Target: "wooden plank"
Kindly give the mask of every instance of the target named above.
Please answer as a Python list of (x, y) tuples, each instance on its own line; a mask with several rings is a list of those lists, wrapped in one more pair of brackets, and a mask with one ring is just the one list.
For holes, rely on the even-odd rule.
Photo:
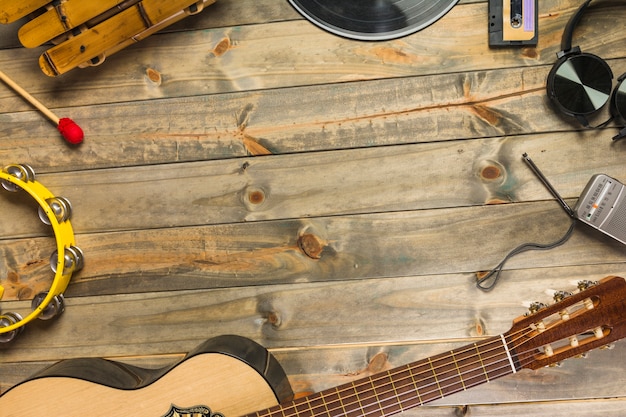
[[(573, 0), (542, 1), (539, 48), (486, 49), (486, 0), (463, 1), (444, 19), (421, 33), (396, 41), (368, 44), (336, 38), (303, 21), (285, 1), (221, 1), (203, 13), (124, 51), (101, 67), (73, 72), (52, 81), (42, 77), (29, 50), (0, 50), (0, 66), (45, 103), (80, 122), (90, 139), (79, 148), (64, 148), (55, 128), (8, 90), (0, 85), (0, 163), (32, 163), (44, 184), (73, 202), (78, 242), (86, 253), (86, 268), (71, 281), (66, 312), (59, 321), (32, 323), (15, 345), (3, 347), (0, 357), (0, 392), (40, 367), (70, 356), (104, 356), (153, 367), (169, 363), (209, 335), (242, 333), (273, 349), (299, 393), (316, 391), (392, 366), (454, 348), (479, 336), (504, 331), (531, 300), (547, 301), (551, 290), (572, 288), (579, 279), (597, 279), (609, 274), (626, 274), (623, 246), (580, 225), (566, 245), (551, 251), (526, 253), (511, 259), (497, 289), (486, 295), (474, 287), (476, 273), (495, 265), (513, 246), (526, 241), (548, 241), (561, 235), (569, 222), (557, 204), (518, 157), (526, 150), (572, 204), (591, 174), (601, 171), (625, 180), (622, 156), (626, 142), (611, 144), (614, 128), (586, 132), (553, 112), (545, 95), (545, 78), (553, 63), (565, 22), (580, 3)], [(427, 408), (412, 410), (403, 415), (486, 415), (623, 416), (626, 402), (622, 341), (613, 351), (592, 352), (589, 359), (568, 361), (561, 367), (499, 380)], [(0, 224), (0, 279), (9, 289), (1, 311), (29, 310), (29, 297), (49, 283), (50, 229), (36, 221), (35, 207), (26, 196), (0, 193), (0, 212), (11, 214)], [(626, 71), (622, 52), (621, 8), (597, 4), (576, 32), (583, 49), (608, 59), (616, 75)], [(272, 156), (252, 157), (267, 150)]]
[[(488, 270), (498, 264), (508, 251), (525, 242), (534, 241), (545, 243), (555, 240), (565, 232), (568, 221), (554, 202), (544, 204), (495, 206), (488, 208), (438, 210), (436, 215), (423, 211), (342, 218), (338, 217), (191, 228), (152, 230), (77, 236), (78, 245), (85, 252), (86, 264), (84, 269), (74, 277), (67, 294), (78, 296), (203, 288), (219, 288), (243, 285), (260, 285), (370, 278), (388, 276), (466, 273)], [(3, 243), (3, 260), (0, 264), (0, 276), (6, 289), (5, 300), (30, 298), (50, 285), (51, 276), (48, 259), (54, 247), (51, 237), (10, 241)], [(609, 264), (626, 260), (620, 243), (581, 225), (566, 245), (548, 252), (533, 252), (510, 259), (507, 268), (552, 267), (571, 265)]]
[[(546, 142), (542, 137), (526, 138), (493, 138), (462, 141), (287, 155), (258, 158), (211, 161), (39, 175), (39, 180), (55, 194), (69, 198), (74, 208), (73, 226), (78, 234), (106, 231), (148, 229), (226, 223), (313, 217), (388, 211), (399, 211), (505, 203), (545, 198), (550, 195), (522, 160), (521, 155), (526, 152), (533, 156), (565, 198), (577, 197), (592, 174), (602, 172), (616, 178), (626, 178), (626, 168), (619, 153), (602, 153), (602, 147), (611, 148), (611, 143), (572, 142), (569, 137), (557, 136)], [(15, 210), (14, 195), (0, 193), (0, 210), (15, 212), (15, 220), (6, 226), (2, 236), (22, 237), (40, 235), (41, 227), (27, 211)], [(553, 167), (552, 162), (563, 159), (563, 149), (570, 149), (569, 163)]]
[[(142, 41), (137, 47), (117, 54), (103, 67), (77, 72), (53, 84), (42, 80), (39, 71), (25, 55), (17, 58), (26, 65), (15, 70), (23, 76), (25, 85), (35, 85), (35, 90), (46, 90), (43, 97), (52, 107), (114, 102), (161, 97), (176, 97), (235, 91), (241, 91), (386, 78), (399, 78), (409, 76), (519, 67), (521, 61), (533, 66), (553, 63), (563, 28), (569, 14), (558, 10), (571, 10), (571, 4), (550, 0), (545, 7), (553, 12), (542, 17), (542, 42), (537, 49), (520, 49), (513, 53), (506, 49), (490, 50), (486, 43), (486, 28), (474, 23), (485, 19), (485, 4), (470, 4), (457, 6), (437, 24), (403, 40), (369, 44), (346, 40), (326, 33), (303, 20), (186, 33), (185, 37), (165, 34)], [(608, 59), (619, 57), (620, 31), (607, 32), (602, 28), (613, 23), (625, 11), (617, 7), (609, 13), (589, 12), (595, 24), (582, 28), (589, 41), (585, 48)], [(147, 83), (144, 75), (147, 68), (157, 70), (164, 80), (157, 89)], [(462, 45), (444, 30), (448, 25), (464, 29)], [(9, 57), (3, 52), (0, 56), (0, 66), (6, 67), (8, 61), (17, 57), (13, 54)], [(55, 92), (62, 88), (68, 91), (61, 98)], [(24, 51), (31, 56), (33, 51)]]
[[(154, 101), (58, 110), (57, 114), (70, 116), (81, 125), (88, 138), (77, 150), (59, 152), (62, 140), (55, 128), (37, 112), (0, 114), (0, 133), (6, 137), (0, 144), (0, 162), (29, 162), (40, 172), (74, 170), (227, 158), (254, 155), (250, 142), (258, 143), (275, 154), (380, 146), (409, 143), (455, 140), (470, 135), (480, 137), (536, 134), (537, 143), (559, 141), (575, 156), (584, 144), (594, 143), (593, 154), (620, 152), (626, 144), (610, 142), (615, 130), (566, 133), (578, 125), (557, 115), (547, 102), (544, 85), (549, 66), (521, 69), (407, 78), (398, 85), (398, 80), (373, 81), (360, 84), (346, 84)], [(0, 85), (0, 93), (16, 107), (26, 106), (21, 99)], [(615, 71), (626, 70), (626, 60), (614, 64)], [(147, 121), (143, 115), (146, 111), (160, 116)], [(31, 91), (39, 99), (41, 91)]]
[[(23, 370), (14, 363), (22, 357), (49, 361), (53, 354), (91, 356), (107, 351), (111, 357), (128, 356), (138, 349), (145, 349), (140, 358), (124, 360), (134, 364), (164, 365), (173, 361), (171, 355), (180, 353), (217, 331), (234, 329), (248, 333), (251, 328), (255, 338), (273, 346), (272, 351), (284, 367), (297, 393), (317, 391), (343, 383), (472, 342), (478, 317), (483, 321), (483, 331), (492, 334), (510, 326), (510, 320), (495, 318), (494, 312), (516, 315), (524, 312), (520, 300), (547, 298), (533, 292), (539, 284), (560, 287), (583, 275), (572, 267), (572, 275), (536, 277), (538, 271), (526, 270), (507, 288), (508, 297), (494, 302), (494, 297), (454, 292), (465, 284), (448, 279), (449, 288), (440, 288), (433, 276), (428, 281), (411, 279), (397, 280), (393, 285), (372, 282), (343, 283), (327, 293), (328, 286), (310, 286), (305, 289), (257, 289), (256, 295), (241, 287), (236, 300), (224, 292), (216, 293), (203, 292), (204, 305), (200, 299), (192, 302), (191, 292), (183, 292), (169, 297), (180, 301), (174, 308), (163, 312), (165, 294), (144, 294), (142, 298), (120, 296), (87, 300), (81, 299), (72, 300), (63, 319), (55, 324), (54, 336), (37, 334), (53, 330), (39, 328), (37, 332), (25, 333), (12, 350), (2, 357), (0, 369), (20, 374)], [(622, 371), (615, 365), (623, 354), (624, 344), (619, 342), (613, 350), (592, 352), (588, 360), (568, 360), (559, 368), (521, 373), (449, 398), (438, 404), (473, 404), (621, 396), (625, 395)], [(407, 329), (406, 340), (389, 343), (356, 341), (359, 331), (383, 341), (390, 328), (395, 335)], [(82, 328), (96, 325), (101, 329), (97, 337), (89, 332), (78, 339), (74, 333)], [(69, 329), (81, 343), (68, 349), (64, 336)], [(347, 302), (343, 311), (329, 311), (321, 307), (334, 305), (336, 301)], [(281, 320), (277, 322), (265, 316), (269, 307)], [(170, 353), (166, 358), (146, 357), (147, 354), (158, 355), (158, 351)], [(144, 341), (131, 343), (136, 337), (128, 337), (129, 332), (136, 332)], [(387, 289), (380, 293), (373, 285), (381, 284)], [(580, 376), (584, 373), (587, 383), (580, 385)], [(365, 322), (354, 317), (369, 317)]]
[[(626, 411), (626, 401), (622, 398), (615, 399), (603, 399), (584, 401), (577, 401), (519, 404), (509, 404), (500, 406), (470, 407), (471, 415), (479, 417), (494, 417), (506, 415), (512, 417), (523, 417), (531, 415), (549, 415), (555, 417), (588, 416), (607, 417), (618, 417), (623, 416)], [(457, 410), (463, 412), (467, 410), (464, 406), (454, 410), (449, 410), (447, 416), (457, 416)], [(443, 410), (437, 410), (440, 412), (446, 412)]]
[[(84, 356), (126, 356), (163, 354), (190, 350), (211, 335), (235, 333), (257, 340), (266, 347), (313, 346), (322, 344), (365, 343), (373, 341), (432, 341), (500, 333), (509, 329), (513, 318), (524, 313), (530, 300), (548, 301), (551, 296), (540, 292), (546, 289), (572, 289), (580, 279), (600, 279), (607, 275), (625, 275), (622, 264), (610, 264), (516, 270), (507, 274), (494, 292), (485, 294), (474, 287), (474, 277), (472, 273), (414, 276), (291, 285), (244, 286), (210, 290), (160, 291), (160, 292), (90, 297), (73, 297), (68, 294), (66, 313), (49, 326), (32, 326), (32, 332), (24, 332), (1, 357), (2, 362), (35, 361)], [(3, 311), (22, 311), (31, 305), (28, 301), (3, 301)]]
[[(423, 408), (407, 411), (406, 416), (436, 415), (455, 416), (455, 405), (470, 406), (471, 415), (478, 415), (498, 416), (510, 409), (513, 416), (525, 416), (531, 410), (552, 410), (556, 412), (565, 405), (570, 412), (622, 410), (624, 399), (619, 385), (623, 377), (612, 363), (619, 360), (624, 348), (618, 344), (614, 350), (595, 353), (586, 361), (568, 361), (560, 368), (554, 368), (521, 374), (474, 388), (466, 394), (458, 394)], [(305, 393), (312, 390), (317, 391), (364, 376), (390, 366), (395, 366), (402, 362), (430, 356), (462, 345), (462, 342), (450, 343), (327, 347), (300, 350), (286, 349), (271, 349), (288, 374), (292, 386), (299, 393)], [(50, 364), (46, 362), (16, 364), (0, 364), (4, 384), (0, 388), (0, 393)], [(166, 366), (181, 359), (183, 355), (164, 355), (135, 358), (111, 358), (132, 365), (153, 368)], [(589, 397), (596, 394), (601, 400), (576, 401), (571, 399), (547, 402), (547, 398), (556, 398), (559, 394), (557, 387), (565, 387), (565, 397)], [(584, 384), (580, 383), (579, 373), (586, 375)], [(614, 398), (605, 400), (610, 395)], [(544, 402), (538, 403), (540, 397)]]
[[(623, 377), (613, 364), (618, 361), (624, 350), (623, 344), (619, 344), (611, 351), (592, 352), (587, 361), (571, 360), (564, 363), (561, 367), (523, 373), (474, 388), (467, 392), (452, 396), (424, 409), (432, 411), (438, 408), (450, 408), (455, 405), (471, 405), (473, 413), (485, 404), (504, 403), (512, 409), (529, 409), (540, 406), (547, 407), (551, 405), (528, 403), (539, 401), (589, 398), (594, 395), (602, 398), (623, 396)], [(464, 345), (462, 341), (425, 344), (401, 344), (358, 346), (330, 346), (307, 349), (270, 349), (287, 373), (293, 388), (300, 394), (324, 389), (384, 370), (388, 367), (437, 354)], [(15, 364), (9, 363), (0, 364), (3, 377), (1, 393), (51, 363), (45, 362)], [(132, 365), (153, 368), (167, 366), (181, 359), (182, 354), (146, 356), (135, 358), (111, 358)], [(407, 415), (421, 415), (427, 411), (414, 410)], [(580, 383), (580, 373), (585, 375), (585, 384)], [(484, 411), (498, 409), (493, 405)]]
[[(118, 233), (80, 234), (76, 239), (86, 258), (85, 268), (73, 278), (67, 294), (78, 296), (203, 288), (220, 288), (244, 285), (264, 285), (324, 281), (336, 281), (408, 275), (423, 276), (430, 274), (472, 274), (495, 267), (508, 251), (525, 242), (547, 243), (560, 238), (568, 227), (568, 220), (555, 202), (542, 203), (412, 212), (346, 217), (337, 217), (176, 229), (172, 228)], [(45, 290), (52, 278), (48, 260), (54, 246), (51, 238), (2, 241), (1, 248), (5, 262), (0, 263), (0, 277), (6, 289), (5, 300), (33, 298), (35, 292)], [(507, 265), (507, 269), (605, 264), (624, 262), (626, 254), (619, 243), (587, 227), (579, 226), (566, 245), (550, 251), (531, 252), (512, 258)]]

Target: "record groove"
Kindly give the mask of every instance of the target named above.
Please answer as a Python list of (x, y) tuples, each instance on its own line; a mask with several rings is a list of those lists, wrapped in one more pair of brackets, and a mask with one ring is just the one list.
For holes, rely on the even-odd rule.
[(363, 40), (385, 40), (394, 39), (414, 33), (441, 19), (459, 0), (288, 0), (295, 9), (307, 19), (321, 28), (337, 35), (352, 39)]

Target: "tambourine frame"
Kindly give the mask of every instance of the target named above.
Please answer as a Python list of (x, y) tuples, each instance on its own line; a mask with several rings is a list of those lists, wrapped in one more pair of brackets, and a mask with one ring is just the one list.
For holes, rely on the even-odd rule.
[[(8, 333), (18, 329), (40, 316), (46, 307), (52, 302), (57, 302), (68, 286), (74, 271), (82, 268), (82, 252), (75, 245), (74, 233), (69, 218), (59, 220), (50, 202), (58, 199), (43, 185), (27, 175), (17, 176), (8, 171), (12, 167), (18, 170), (24, 169), (24, 165), (10, 165), (0, 171), (0, 181), (9, 183), (28, 193), (39, 205), (40, 209), (39, 213), (42, 221), (50, 224), (54, 232), (56, 243), (56, 263), (51, 262), (51, 266), (55, 275), (52, 283), (44, 298), (40, 301), (38, 305), (33, 307), (33, 311), (25, 317), (14, 323), (0, 328), (0, 334)], [(66, 257), (67, 249), (77, 255), (71, 265), (66, 264)], [(5, 290), (0, 284), (0, 301)], [(32, 168), (25, 166), (34, 174)]]

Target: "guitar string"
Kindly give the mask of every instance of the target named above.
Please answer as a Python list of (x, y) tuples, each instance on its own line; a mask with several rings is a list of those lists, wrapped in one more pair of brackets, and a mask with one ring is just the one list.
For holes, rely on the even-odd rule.
[[(401, 387), (396, 384), (389, 385), (393, 389), (383, 392), (375, 390), (374, 395), (367, 397), (359, 396), (355, 389), (343, 389), (344, 394), (350, 390), (350, 397), (354, 397), (357, 401), (346, 403), (341, 400), (326, 401), (323, 397), (335, 394), (327, 390), (323, 396), (314, 395), (292, 402), (289, 406), (284, 405), (278, 409), (282, 417), (297, 416), (301, 414), (297, 409), (298, 406), (307, 405), (312, 415), (349, 415), (357, 413), (356, 415), (389, 415), (393, 413), (384, 410), (392, 410), (399, 412), (414, 406), (418, 406), (443, 397), (438, 392), (440, 388), (435, 388), (433, 383), (421, 386), (419, 390), (415, 390), (416, 382), (412, 381)], [(508, 363), (508, 359), (498, 361), (504, 365), (491, 371), (489, 380), (481, 380), (474, 383), (466, 383), (465, 388), (470, 388), (511, 373)], [(388, 406), (382, 405), (378, 398), (391, 393), (396, 393), (407, 387), (411, 389), (405, 395), (413, 395), (401, 402), (395, 399), (394, 403)], [(446, 392), (450, 394), (462, 390), (459, 382), (443, 386), (446, 390), (457, 385), (458, 390)], [(277, 414), (271, 409), (264, 413), (260, 411), (257, 416), (270, 416)], [(329, 409), (327, 405), (336, 403), (337, 407)], [(369, 407), (376, 407), (371, 413), (365, 410)], [(323, 401), (321, 405), (312, 405), (319, 400)], [(383, 401), (391, 401), (395, 398), (385, 398)], [(423, 390), (432, 387), (434, 388), (426, 392)], [(342, 395), (338, 387), (337, 394)], [(493, 372), (505, 369), (503, 372)], [(306, 399), (306, 405), (301, 401)]]
[[(435, 367), (421, 373), (412, 374), (411, 368), (423, 367), (427, 364), (421, 361), (391, 370), (394, 371), (396, 376), (408, 371), (410, 378), (404, 378), (399, 381), (393, 381), (394, 373), (382, 374), (376, 378), (365, 378), (360, 381), (356, 381), (360, 385), (350, 384), (346, 384), (343, 388), (344, 392), (351, 392), (349, 396), (353, 396), (358, 400), (358, 406), (356, 402), (346, 404), (341, 399), (341, 390), (342, 386), (336, 387), (334, 391), (331, 389), (294, 401), (289, 405), (278, 406), (282, 416), (287, 417), (300, 414), (295, 407), (303, 405), (302, 401), (306, 400), (310, 410), (313, 414), (317, 414), (314, 409), (321, 409), (327, 412), (343, 410), (344, 414), (356, 411), (372, 406), (377, 406), (376, 412), (380, 411), (384, 413), (384, 409), (378, 401), (379, 397), (383, 397), (385, 401), (393, 400), (398, 404), (393, 404), (389, 407), (400, 408), (396, 411), (401, 411), (405, 408), (400, 401), (397, 394), (407, 387), (417, 387), (416, 383), (420, 374), (433, 374), (433, 376), (425, 378), (431, 382), (434, 376), (435, 383), (431, 383), (424, 385), (418, 389), (411, 388), (407, 395), (413, 392), (417, 393), (417, 397), (408, 398), (411, 400), (418, 400), (413, 404), (408, 404), (408, 400), (403, 401), (411, 406), (424, 404), (426, 402), (441, 398), (446, 395), (469, 388), (511, 373), (515, 369), (511, 367), (509, 357), (488, 363), (492, 370), (487, 373), (484, 365), (481, 361), (481, 366), (464, 371), (460, 368), (466, 368), (474, 363), (467, 364), (460, 367), (455, 362), (455, 366), (458, 374), (442, 379), (438, 379), (435, 371)], [(474, 350), (478, 348), (479, 344), (472, 344), (467, 346), (456, 352), (451, 351), (452, 355), (437, 358), (434, 363), (441, 362), (455, 357)], [(485, 371), (486, 380), (467, 384), (462, 375), (475, 375), (468, 379), (473, 379), (477, 378), (476, 372), (481, 375), (481, 370)], [(360, 397), (357, 388), (366, 386), (370, 384), (373, 389), (373, 396), (367, 397)], [(531, 334), (537, 330), (529, 327), (519, 331), (516, 338), (510, 343), (518, 341), (523, 337)], [(337, 403), (341, 407), (329, 410), (325, 397), (337, 394), (337, 399), (329, 403)], [(485, 340), (480, 345), (482, 348), (493, 344), (505, 346), (497, 337)], [(479, 356), (485, 361), (505, 355), (506, 354), (501, 352), (496, 355), (483, 358), (479, 350)], [(530, 350), (517, 353), (518, 358), (521, 354), (533, 353), (537, 353), (537, 349)], [(316, 401), (321, 400), (323, 405), (312, 407), (311, 400)], [(398, 386), (397, 382), (401, 382), (406, 379), (413, 381), (406, 385)], [(389, 379), (390, 382), (375, 387), (374, 383)], [(458, 389), (444, 394), (442, 388), (448, 389), (457, 386)], [(436, 368), (440, 369), (451, 366), (450, 361)], [(459, 381), (446, 385), (441, 385), (442, 382), (446, 382), (452, 379)], [(498, 346), (495, 348), (487, 350), (481, 353), (486, 353), (503, 348)], [(424, 389), (436, 385), (437, 388), (424, 393)], [(527, 358), (521, 368), (535, 359)], [(362, 407), (362, 403), (369, 401), (374, 399), (374, 403), (368, 403), (366, 407)], [(292, 408), (296, 412), (290, 415), (284, 412)], [(519, 344), (515, 350), (529, 342), (526, 340)], [(357, 405), (357, 410), (351, 409), (348, 411), (346, 407)], [(492, 367), (499, 363), (504, 363), (504, 365), (496, 368)], [(427, 401), (422, 401), (420, 396), (429, 397)], [(392, 387), (387, 391), (380, 391), (381, 388), (387, 388)], [(265, 415), (258, 412), (256, 415), (260, 416)], [(390, 394), (394, 395), (389, 398), (385, 397)], [(505, 371), (494, 375), (494, 371), (500, 372)], [(433, 398), (429, 398), (432, 394), (436, 394)], [(515, 336), (515, 332), (508, 336)], [(270, 415), (273, 413), (268, 409)], [(447, 372), (453, 372), (452, 369)]]
[[(315, 409), (318, 409), (323, 415), (324, 407), (326, 412), (329, 412), (328, 405), (325, 401), (324, 396), (332, 395), (329, 390), (303, 399), (306, 400), (308, 405), (311, 412), (315, 414)], [(353, 392), (354, 392), (355, 396), (359, 402), (359, 408), (364, 409), (361, 403), (369, 400), (374, 399), (373, 396), (368, 398), (364, 397), (359, 397), (356, 388), (358, 386), (354, 385), (348, 389)], [(302, 401), (299, 402), (295, 402), (290, 406), (285, 407), (284, 405), (282, 410), (281, 408), (282, 415), (286, 416), (289, 415), (285, 413), (289, 408), (293, 408), (296, 414), (298, 414), (296, 407), (302, 405)], [(421, 390), (425, 397), (427, 395), (429, 396), (437, 390), (423, 392), (425, 388), (429, 388), (428, 387), (433, 384), (422, 385)], [(352, 403), (346, 404), (341, 401), (341, 407), (345, 413), (346, 407), (356, 405), (356, 403)], [(318, 401), (320, 399), (324, 401), (322, 405), (314, 407), (311, 405), (312, 401)], [(361, 385), (362, 388), (366, 383), (373, 384), (375, 381), (375, 379), (365, 379)], [(492, 339), (481, 345), (486, 346), (496, 341)], [(423, 401), (417, 397), (415, 397), (410, 399), (413, 400), (417, 399), (420, 401), (416, 404), (418, 405), (423, 403)], [(398, 387), (397, 384), (393, 384), (397, 393), (398, 389), (405, 387)], [(380, 392), (381, 396), (383, 396), (390, 393), (391, 391), (385, 392)], [(415, 386), (415, 379), (413, 379), (413, 382), (408, 385), (410, 387)], [(342, 387), (337, 387), (336, 391), (339, 396), (341, 394), (339, 390)], [(375, 395), (379, 393), (379, 390), (374, 392)], [(334, 411), (339, 411), (339, 408), (331, 410)], [(385, 410), (379, 406), (380, 410), (383, 411)], [(434, 398), (440, 398), (439, 394)], [(375, 401), (375, 405), (379, 404)], [(419, 397), (419, 392), (416, 391)], [(444, 387), (448, 389), (448, 386)], [(430, 397), (429, 400), (433, 400)], [(379, 398), (377, 396), (376, 400)], [(371, 406), (372, 404), (367, 405)], [(399, 403), (400, 407), (402, 407)]]
[[(441, 398), (451, 392), (443, 393), (443, 388), (460, 387), (455, 392), (463, 390), (462, 385), (466, 389), (511, 373), (512, 369), (504, 351), (502, 341), (499, 337), (484, 340), (479, 344), (469, 345), (456, 352), (456, 356), (473, 351), (479, 347), (486, 347), (490, 345), (499, 345), (493, 348), (483, 351), (481, 357), (492, 369), (488, 373), (480, 361), (464, 365), (460, 368), (465, 368), (481, 363), (480, 366), (463, 371), (458, 368), (456, 375), (438, 380), (434, 368), (426, 371), (413, 374), (411, 368), (423, 367), (427, 364), (421, 361), (393, 369), (394, 373), (381, 374), (377, 377), (367, 378), (347, 384), (302, 398), (289, 403), (256, 413), (257, 416), (272, 415), (275, 409), (280, 410), (282, 417), (296, 416), (300, 414), (297, 409), (298, 406), (307, 406), (313, 415), (333, 413), (333, 415), (344, 413), (345, 414), (369, 407), (376, 407), (375, 412), (384, 411), (378, 400), (382, 397), (386, 402), (395, 398), (395, 403), (390, 406), (395, 408), (400, 407), (400, 411), (404, 408), (398, 399), (396, 394), (409, 386), (410, 390), (404, 394), (409, 395), (415, 392), (416, 396), (409, 398), (406, 403), (410, 400), (417, 400), (414, 405), (420, 405), (435, 399)], [(359, 395), (358, 388), (363, 388), (371, 385), (373, 395), (363, 397)], [(474, 379), (480, 376), (482, 380), (464, 385), (462, 374), (473, 375), (479, 373), (468, 379)], [(344, 395), (348, 393), (347, 397), (353, 397), (357, 400), (348, 404), (341, 400), (342, 390)], [(422, 386), (418, 390), (416, 384), (420, 379), (433, 380), (438, 382), (431, 382)], [(392, 376), (408, 372), (407, 377), (397, 381), (393, 381)], [(436, 358), (433, 363), (437, 363), (453, 357), (453, 355)], [(325, 397), (338, 394), (337, 400), (327, 402)], [(374, 382), (379, 382), (390, 379), (390, 383), (374, 386)], [(490, 356), (483, 355), (498, 349), (498, 354)], [(451, 366), (451, 362), (436, 367), (440, 369)], [(327, 405), (337, 403), (337, 408), (329, 409)], [(451, 380), (459, 381), (446, 385), (440, 385)], [(321, 400), (321, 406), (311, 404)], [(532, 333), (534, 329), (528, 328), (528, 334)], [(405, 381), (409, 382), (405, 385), (398, 385)], [(392, 388), (386, 391), (379, 390), (385, 388)], [(496, 357), (504, 357), (492, 362)], [(497, 367), (493, 367), (501, 363), (505, 365)], [(488, 378), (483, 379), (483, 371)], [(392, 398), (386, 398), (390, 394), (394, 394)], [(421, 397), (429, 398), (424, 402)], [(425, 374), (433, 376), (421, 377)], [(357, 410), (351, 409), (355, 405)], [(364, 408), (363, 403), (367, 404)]]

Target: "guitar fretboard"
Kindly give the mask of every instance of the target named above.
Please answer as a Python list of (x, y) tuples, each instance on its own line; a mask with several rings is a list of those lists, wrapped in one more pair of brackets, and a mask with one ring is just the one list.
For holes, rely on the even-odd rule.
[(274, 407), (251, 414), (247, 417), (378, 417), (387, 416), (401, 412), (490, 381), (515, 372), (520, 369), (508, 348), (505, 336), (495, 337), (422, 360), (389, 370), (389, 371), (364, 378), (285, 403)]

